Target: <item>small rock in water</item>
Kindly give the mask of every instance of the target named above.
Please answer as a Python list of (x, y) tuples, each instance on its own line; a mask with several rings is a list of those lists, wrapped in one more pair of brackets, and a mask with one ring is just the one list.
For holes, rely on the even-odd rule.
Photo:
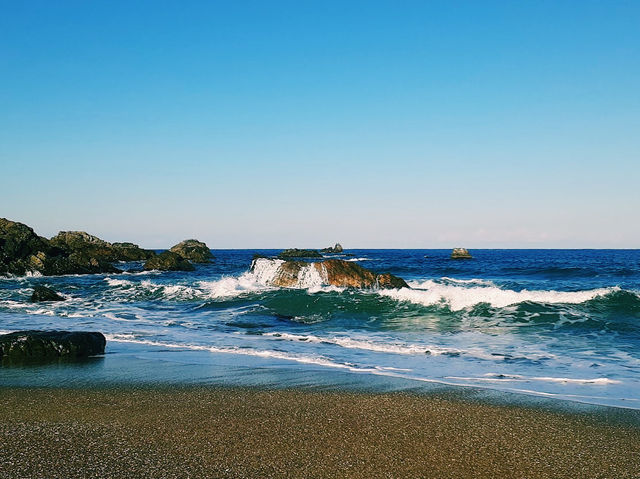
[(324, 253), (341, 253), (343, 252), (343, 248), (340, 243), (336, 243), (335, 246), (322, 249), (321, 252)]
[(321, 258), (322, 256), (317, 250), (303, 249), (294, 248), (292, 249), (287, 249), (281, 252), (277, 257), (283, 259), (290, 258)]
[(179, 255), (185, 259), (197, 263), (209, 263), (214, 257), (209, 248), (205, 243), (194, 239), (187, 239), (170, 248), (170, 251)]
[(451, 259), (472, 259), (472, 257), (468, 250), (464, 248), (454, 248), (451, 254)]
[(43, 286), (35, 286), (31, 298), (31, 302), (54, 301), (63, 301), (66, 299), (60, 295), (53, 290), (47, 287)]

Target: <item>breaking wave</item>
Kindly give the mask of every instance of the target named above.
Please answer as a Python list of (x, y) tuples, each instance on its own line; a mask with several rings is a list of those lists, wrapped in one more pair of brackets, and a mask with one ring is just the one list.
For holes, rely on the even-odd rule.
[(578, 304), (621, 291), (619, 287), (600, 288), (591, 290), (577, 291), (531, 290), (524, 289), (519, 291), (504, 289), (488, 284), (481, 286), (463, 286), (430, 280), (409, 282), (410, 288), (404, 288), (396, 290), (380, 290), (378, 294), (398, 300), (428, 306), (440, 305), (449, 307), (453, 311), (458, 311), (485, 303), (493, 307), (500, 308), (526, 302), (546, 304)]
[[(577, 291), (533, 290), (521, 290), (505, 289), (488, 280), (480, 279), (456, 279), (448, 277), (436, 279), (409, 281), (409, 288), (363, 291), (358, 293), (369, 295), (373, 294), (400, 302), (430, 307), (445, 307), (454, 312), (465, 310), (484, 303), (495, 308), (503, 308), (524, 303), (533, 303), (545, 305), (569, 304), (573, 305), (585, 303), (595, 300), (602, 300), (610, 306), (620, 305), (636, 309), (640, 307), (640, 295), (634, 291), (623, 290), (618, 286)], [(280, 288), (272, 285), (278, 274), (283, 260), (260, 258), (254, 261), (251, 269), (237, 276), (227, 276), (211, 281), (199, 281), (189, 284), (163, 284), (147, 279), (140, 281), (111, 277), (103, 278), (109, 286), (131, 296), (148, 295), (174, 300), (223, 300), (240, 296), (275, 291), (286, 291), (291, 288)], [(292, 288), (306, 291), (311, 294), (321, 292), (342, 292), (346, 289), (327, 285), (326, 273), (310, 264), (299, 270), (297, 280)]]

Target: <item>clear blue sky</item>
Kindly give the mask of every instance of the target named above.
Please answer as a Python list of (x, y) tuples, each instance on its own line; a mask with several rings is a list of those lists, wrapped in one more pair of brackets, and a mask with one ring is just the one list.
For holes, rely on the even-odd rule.
[(252, 1), (199, 2), (127, 1), (0, 1), (0, 215), (27, 223), (47, 237), (62, 229), (82, 229), (114, 241), (131, 240), (148, 247), (166, 247), (186, 237), (198, 237), (214, 248), (271, 247), (323, 247), (340, 240), (346, 247), (640, 247), (640, 1), (388, 1)]

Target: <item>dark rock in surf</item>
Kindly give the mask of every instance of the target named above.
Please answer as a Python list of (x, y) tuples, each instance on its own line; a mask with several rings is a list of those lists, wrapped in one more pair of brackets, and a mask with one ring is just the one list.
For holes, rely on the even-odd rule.
[(79, 358), (102, 354), (104, 353), (106, 342), (104, 335), (98, 332), (41, 331), (19, 331), (0, 336), (0, 361), (36, 361), (53, 360), (61, 358)]
[(188, 261), (176, 253), (169, 251), (165, 251), (149, 259), (144, 265), (144, 270), (175, 271), (192, 271), (196, 268)]
[(322, 256), (317, 250), (303, 249), (294, 248), (292, 249), (287, 249), (281, 252), (277, 257), (281, 259), (296, 258), (321, 258)]
[(193, 239), (187, 239), (170, 248), (170, 251), (179, 255), (185, 259), (197, 263), (207, 263), (214, 259), (214, 256), (207, 245), (203, 242)]
[(53, 290), (47, 287), (43, 286), (35, 286), (31, 298), (31, 302), (56, 301), (63, 301), (66, 299)]

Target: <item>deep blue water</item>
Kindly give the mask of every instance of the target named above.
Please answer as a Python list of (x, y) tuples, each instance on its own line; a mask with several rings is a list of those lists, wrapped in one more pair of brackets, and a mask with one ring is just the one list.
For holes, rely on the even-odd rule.
[[(162, 351), (164, 361), (217, 363), (222, 357), (266, 374), (284, 364), (298, 372), (301, 384), (316, 370), (367, 375), (379, 382), (381, 378), (401, 378), (419, 383), (430, 382), (497, 389), (593, 403), (640, 408), (640, 250), (472, 250), (473, 260), (450, 260), (450, 250), (348, 250), (351, 256), (332, 255), (380, 272), (390, 272), (407, 280), (411, 289), (375, 291), (343, 290), (321, 284), (315, 277), (303, 277), (296, 289), (274, 288), (268, 283), (276, 265), (267, 261), (248, 272), (254, 252), (273, 256), (277, 250), (213, 250), (217, 261), (188, 273), (130, 273), (111, 275), (9, 278), (0, 280), (0, 331), (53, 328), (103, 331), (108, 336), (108, 352), (117, 354), (131, 344), (138, 351)], [(47, 284), (69, 298), (66, 302), (30, 304), (28, 300), (33, 284)], [(124, 268), (139, 268), (140, 264), (126, 264)]]

